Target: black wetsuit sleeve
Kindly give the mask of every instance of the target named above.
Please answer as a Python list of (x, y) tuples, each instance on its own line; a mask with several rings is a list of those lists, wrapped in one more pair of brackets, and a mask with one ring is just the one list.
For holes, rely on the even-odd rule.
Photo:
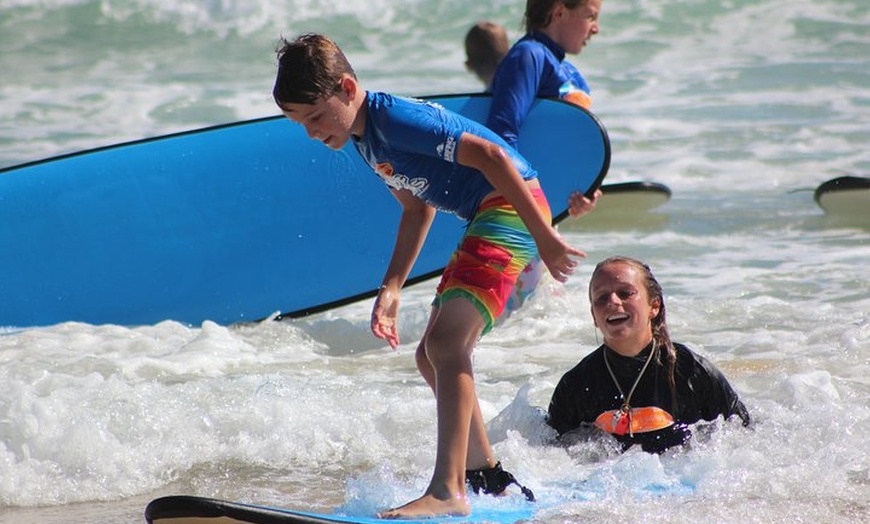
[(601, 412), (618, 406), (618, 395), (604, 366), (602, 346), (583, 358), (577, 365), (562, 376), (555, 389), (548, 408), (547, 423), (556, 430), (560, 436), (583, 426), (592, 424)]
[(571, 394), (570, 374), (566, 374), (560, 380), (556, 387), (549, 403), (547, 419), (547, 424), (554, 428), (560, 436), (561, 435), (578, 427), (582, 421), (581, 421), (576, 409), (577, 404), (573, 394)]
[(560, 436), (578, 428), (585, 423), (592, 423), (598, 412), (592, 412), (599, 407), (597, 399), (601, 389), (594, 379), (596, 374), (589, 369), (597, 366), (597, 355), (602, 348), (598, 349), (585, 357), (576, 365), (562, 376), (553, 393), (548, 409), (547, 423), (556, 430)]
[(727, 419), (737, 414), (745, 427), (752, 423), (748, 411), (722, 372), (708, 360), (697, 354), (691, 353), (694, 361), (694, 366), (689, 383), (692, 400), (686, 404), (694, 409), (694, 414), (686, 413), (682, 419), (693, 422), (701, 419), (712, 421), (721, 415)]

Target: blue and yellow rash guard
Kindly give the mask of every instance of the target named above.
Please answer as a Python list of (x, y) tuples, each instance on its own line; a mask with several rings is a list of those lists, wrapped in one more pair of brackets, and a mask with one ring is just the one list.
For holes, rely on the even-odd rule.
[(565, 59), (565, 51), (551, 39), (541, 32), (534, 31), (527, 34), (513, 46), (499, 65), (492, 82), (491, 90), (493, 97), (487, 125), (515, 148), (519, 131), (536, 97), (551, 98), (560, 98), (588, 109), (591, 104), (589, 85), (576, 67)]
[(482, 137), (503, 147), (524, 180), (537, 178), (537, 173), (525, 159), (496, 134), (481, 124), (446, 109), (435, 103), (377, 92), (367, 92), (367, 113), (364, 135), (360, 138), (354, 138), (353, 143), (362, 157), (388, 186), (395, 189), (407, 189), (415, 196), (437, 209), (453, 213), (466, 220), (473, 217), (484, 197), (494, 189), (480, 171), (456, 163), (456, 154), (461, 135), (466, 132)]

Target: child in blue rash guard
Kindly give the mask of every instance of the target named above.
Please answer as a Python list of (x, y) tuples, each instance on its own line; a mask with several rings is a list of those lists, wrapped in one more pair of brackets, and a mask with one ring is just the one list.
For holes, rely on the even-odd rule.
[[(505, 55), (495, 45), (487, 47), (478, 45), (474, 62), (467, 44), (469, 38), (480, 32), (477, 25), (470, 30), (466, 38), (467, 65), (474, 63), (487, 64), (495, 62), (499, 64), (494, 77), (485, 83), (488, 91), (492, 93), (492, 103), (486, 124), (515, 148), (519, 131), (530, 110), (535, 98), (559, 98), (588, 109), (591, 105), (590, 90), (588, 83), (576, 67), (565, 59), (567, 53), (577, 54), (599, 30), (598, 20), (603, 0), (527, 0), (524, 20), (526, 33)], [(536, 290), (544, 271), (539, 260), (533, 259), (521, 274), (510, 298), (502, 319), (520, 308)], [(598, 189), (590, 200), (579, 190), (569, 197), (569, 215), (576, 218), (592, 211), (602, 193)], [(486, 70), (474, 71), (483, 80)], [(500, 34), (489, 26), (489, 34), (494, 35)], [(489, 57), (479, 56), (487, 49)]]
[(667, 328), (664, 297), (660, 286), (647, 265), (627, 257), (611, 257), (597, 265), (590, 280), (589, 289), (592, 315), (596, 326), (603, 334), (604, 344), (584, 358), (561, 378), (553, 394), (548, 410), (548, 422), (561, 436), (573, 431), (593, 427), (610, 434), (626, 449), (637, 444), (646, 452), (660, 453), (671, 447), (686, 443), (692, 435), (688, 425), (703, 420), (711, 421), (720, 416), (727, 418), (736, 415), (746, 427), (751, 423), (749, 413), (723, 374), (710, 362), (683, 345), (671, 341)]
[[(509, 144), (516, 147), (519, 131), (530, 110), (535, 98), (559, 98), (587, 109), (591, 108), (590, 86), (577, 68), (565, 59), (567, 53), (578, 54), (599, 31), (598, 21), (603, 0), (527, 0), (524, 18), (526, 35), (515, 43), (501, 61), (490, 86), (492, 103), (487, 120), (487, 126), (501, 136)], [(569, 214), (575, 218), (593, 210), (601, 193), (599, 189), (591, 200), (580, 192), (573, 193), (569, 200)]]
[(503, 307), (518, 273), (538, 253), (555, 279), (564, 283), (578, 263), (570, 257), (586, 255), (566, 244), (551, 225), (550, 210), (532, 167), (497, 135), (485, 127), (428, 102), (363, 91), (350, 64), (336, 44), (323, 35), (307, 34), (286, 42), (278, 50), (278, 72), (272, 95), (285, 116), (304, 127), (310, 137), (338, 150), (350, 141), (383, 181), (402, 207), (396, 242), (371, 317), (372, 333), (396, 348), (399, 343), (397, 324), (400, 291), (424, 242), (437, 208), (470, 220), (465, 234), (450, 260), (438, 286), (428, 325), (416, 352), (418, 370), (436, 394), (438, 441), (434, 473), (422, 497), (381, 514), (385, 519), (443, 515), (467, 515), (470, 511), (465, 489), (466, 467), (498, 480), (497, 486), (484, 485), (484, 491), (501, 491), (515, 479), (494, 460), (474, 388), (471, 353), (478, 338), (489, 329)]
[(527, 0), (524, 23), (526, 31), (525, 36), (515, 43), (500, 63), (492, 82), (491, 91), (494, 99), (486, 124), (510, 144), (516, 146), (519, 131), (536, 97), (560, 98), (588, 109), (591, 105), (590, 90), (588, 83), (576, 67), (565, 59), (566, 53), (577, 54), (599, 30), (598, 19), (601, 9), (601, 0)]

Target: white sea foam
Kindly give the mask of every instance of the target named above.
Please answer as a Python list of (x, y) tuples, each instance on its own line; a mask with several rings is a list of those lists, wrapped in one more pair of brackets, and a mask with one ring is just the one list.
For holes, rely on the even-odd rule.
[[(870, 7), (860, 0), (742, 2), (642, 0), (604, 4), (601, 32), (575, 61), (593, 84), (594, 108), (610, 132), (614, 150), (608, 182), (644, 179), (666, 183), (675, 194), (641, 223), (585, 228), (582, 221), (562, 228), (565, 239), (589, 253), (566, 286), (548, 281), (527, 306), (484, 338), (474, 354), (481, 409), (490, 426), (498, 458), (544, 501), (543, 521), (768, 522), (868, 520), (870, 483), (866, 453), (870, 431), (870, 232), (831, 224), (812, 200), (812, 187), (842, 173), (866, 176), (870, 161), (866, 138)], [(403, 293), (400, 349), (395, 353), (369, 334), (369, 300), (305, 319), (243, 326), (185, 325), (170, 321), (139, 328), (68, 323), (37, 329), (0, 330), (0, 522), (65, 522), (87, 503), (103, 520), (133, 521), (151, 497), (177, 492), (325, 510), (350, 502), (372, 510), (403, 502), (423, 490), (431, 472), (434, 449), (434, 398), (414, 368), (413, 350), (426, 324), (434, 281)], [(306, 0), (185, 3), (141, 0), (129, 2), (2, 0), (0, 24), (0, 166), (137, 138), (277, 113), (270, 95), (276, 38), (304, 31), (323, 31), (341, 41), (367, 87), (411, 94), (480, 90), (480, 85), (464, 68), (461, 37), (476, 18), (495, 18), (517, 36), (522, 2), (398, 1), (327, 3)], [(561, 374), (600, 343), (589, 317), (586, 286), (594, 263), (614, 253), (648, 261), (665, 289), (671, 335), (717, 363), (746, 402), (756, 423), (752, 431), (724, 422), (698, 431), (691, 447), (660, 456), (618, 452), (605, 442), (550, 446), (542, 413)]]

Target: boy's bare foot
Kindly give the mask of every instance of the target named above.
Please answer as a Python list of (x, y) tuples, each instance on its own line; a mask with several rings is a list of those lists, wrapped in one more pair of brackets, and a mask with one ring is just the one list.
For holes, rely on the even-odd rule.
[(378, 518), (387, 519), (408, 519), (424, 517), (449, 516), (465, 516), (470, 514), (470, 506), (465, 496), (459, 495), (442, 500), (431, 494), (427, 494), (402, 506), (384, 511), (378, 514)]

